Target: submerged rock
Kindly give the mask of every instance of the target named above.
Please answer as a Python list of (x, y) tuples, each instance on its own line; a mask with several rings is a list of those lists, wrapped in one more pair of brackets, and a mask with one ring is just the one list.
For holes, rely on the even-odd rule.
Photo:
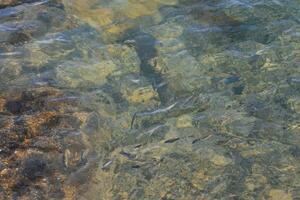
[(271, 200), (278, 200), (282, 199), (291, 200), (293, 199), (291, 195), (291, 194), (279, 189), (271, 189), (269, 192), (268, 196), (269, 196)]
[(2, 2), (1, 0), (0, 7), (1, 8), (8, 6), (12, 6), (20, 3), (20, 1), (18, 0), (3, 0)]
[(36, 157), (32, 156), (34, 157), (29, 157), (29, 158), (25, 160), (23, 169), (22, 174), (26, 177), (31, 180), (35, 180), (40, 177), (43, 177), (45, 171), (47, 166), (45, 161), (41, 158), (40, 157)]
[(176, 122), (176, 127), (179, 128), (184, 128), (193, 127), (192, 122), (192, 117), (188, 115), (183, 115), (179, 117), (178, 118)]
[(156, 61), (156, 68), (159, 68), (161, 72), (165, 78), (168, 89), (177, 94), (187, 93), (208, 87), (210, 83), (210, 78), (207, 76), (198, 76), (203, 73), (203, 69), (201, 66), (193, 56), (189, 54), (189, 52), (185, 50), (172, 54), (163, 55), (163, 57), (159, 57)]
[(81, 20), (102, 31), (103, 38), (107, 41), (114, 41), (118, 39), (124, 35), (128, 30), (138, 28), (139, 24), (143, 24), (147, 23), (152, 24), (152, 21), (159, 22), (161, 19), (159, 12), (160, 6), (165, 5), (173, 5), (177, 3), (177, 0), (156, 1), (146, 2), (142, 2), (133, 0), (129, 1), (114, 1), (108, 2), (99, 0), (89, 1), (84, 0), (76, 1), (68, 0), (64, 0), (63, 2), (66, 8), (71, 14), (75, 14)]
[(294, 97), (296, 98), (291, 98), (288, 100), (288, 104), (290, 105), (291, 110), (292, 110), (297, 113), (300, 113), (300, 98)]
[(297, 1), (238, 1), (156, 0), (150, 1), (128, 0), (63, 0), (64, 5), (54, 1), (27, 2), (17, 6), (4, 8), (0, 10), (0, 156), (0, 196), (6, 199), (144, 199), (289, 199), (296, 198), (299, 192), (295, 189), (299, 181), (297, 177), (299, 152), (299, 101), (297, 96), (299, 89), (299, 11)]
[(92, 64), (87, 64), (83, 63), (79, 66), (78, 63), (66, 63), (62, 66), (58, 67), (56, 73), (57, 79), (60, 83), (63, 86), (71, 88), (89, 87), (100, 86), (106, 83), (106, 78), (114, 72), (117, 68), (117, 66), (111, 61), (103, 61), (98, 63)]

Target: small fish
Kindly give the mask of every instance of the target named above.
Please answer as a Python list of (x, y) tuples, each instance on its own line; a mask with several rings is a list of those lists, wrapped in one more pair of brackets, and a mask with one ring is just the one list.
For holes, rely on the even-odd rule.
[(137, 117), (150, 116), (154, 116), (154, 115), (162, 113), (167, 112), (177, 105), (178, 102), (176, 102), (171, 105), (165, 108), (161, 108), (153, 111), (147, 112), (138, 113), (134, 113), (131, 123), (131, 129), (133, 128), (134, 122), (136, 118)]
[(137, 112), (133, 115), (131, 123), (131, 130), (132, 128), (133, 130), (135, 121), (137, 118), (154, 117), (157, 119), (155, 120), (163, 119), (167, 117), (175, 117), (182, 114), (187, 112), (191, 112), (193, 110), (205, 110), (208, 106), (209, 98), (201, 95), (196, 95), (194, 94), (186, 98), (182, 98), (177, 100), (171, 104), (167, 106), (163, 107), (150, 111)]
[(240, 81), (240, 77), (236, 76), (230, 76), (231, 77), (227, 77), (225, 80), (224, 78), (224, 83), (228, 85), (229, 84), (234, 83)]
[(193, 139), (192, 144), (194, 144), (202, 139), (198, 138), (194, 140)]
[(164, 143), (173, 143), (181, 138), (175, 137), (177, 138), (172, 138), (165, 141)]
[(129, 159), (134, 159), (135, 157), (135, 155), (129, 153), (124, 151), (121, 151), (120, 154), (128, 158)]
[(132, 165), (131, 167), (135, 169), (137, 169), (141, 167), (140, 165)]
[(138, 144), (134, 146), (134, 148), (138, 148), (142, 146), (142, 144)]
[(102, 167), (101, 169), (105, 169), (109, 167), (113, 162), (113, 160), (109, 160), (111, 161), (106, 162)]

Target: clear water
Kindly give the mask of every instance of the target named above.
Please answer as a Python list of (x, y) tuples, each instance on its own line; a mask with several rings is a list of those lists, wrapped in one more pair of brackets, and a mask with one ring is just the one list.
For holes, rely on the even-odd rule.
[(0, 3), (0, 199), (73, 199), (88, 200), (147, 199), (178, 200), (249, 199), (300, 200), (300, 0), (107, 0), (62, 0), (31, 1), (5, 0)]

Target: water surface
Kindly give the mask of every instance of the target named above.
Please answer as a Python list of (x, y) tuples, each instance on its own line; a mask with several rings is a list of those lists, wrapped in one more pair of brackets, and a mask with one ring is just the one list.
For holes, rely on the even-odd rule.
[(60, 0), (34, 1), (5, 0), (0, 2), (0, 199), (69, 199), (92, 200), (145, 199), (182, 200), (245, 199), (300, 200), (300, 14), (300, 0), (221, 0), (217, 1), (199, 0)]

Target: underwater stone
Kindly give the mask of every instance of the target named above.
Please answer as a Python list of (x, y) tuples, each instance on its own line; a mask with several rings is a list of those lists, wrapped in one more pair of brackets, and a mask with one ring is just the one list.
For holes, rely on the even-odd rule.
[(257, 189), (264, 187), (267, 183), (267, 178), (264, 176), (260, 174), (256, 174), (251, 176), (250, 176), (246, 178), (245, 183), (246, 188), (251, 191), (255, 191)]
[(149, 87), (141, 87), (131, 92), (133, 93), (129, 94), (126, 95), (126, 99), (133, 103), (146, 103), (152, 99), (157, 98), (158, 98), (158, 96), (157, 92), (154, 91), (152, 86), (147, 86)]
[(158, 95), (156, 91), (155, 91), (150, 83), (145, 82), (145, 80), (141, 79), (134, 79), (134, 77), (124, 77), (128, 80), (122, 81), (128, 84), (124, 85), (122, 85), (121, 88), (121, 93), (125, 99), (126, 99), (130, 102), (135, 103), (146, 103), (152, 100), (154, 100), (158, 98)]
[(254, 116), (260, 118), (267, 118), (270, 114), (270, 109), (267, 105), (267, 103), (262, 100), (258, 97), (254, 96), (250, 96), (246, 99), (245, 106), (245, 110), (249, 115)]
[(24, 176), (33, 181), (40, 177), (41, 177), (44, 175), (46, 168), (46, 163), (44, 159), (38, 156), (34, 156), (27, 158), (24, 163), (24, 167), (22, 173)]
[(64, 0), (63, 2), (66, 10), (71, 14), (79, 17), (83, 21), (87, 23), (91, 26), (101, 31), (104, 40), (109, 41), (115, 41), (124, 35), (128, 31), (131, 29), (136, 29), (141, 24), (151, 24), (154, 22), (159, 22), (161, 18), (159, 11), (159, 7), (163, 5), (173, 5), (177, 3), (177, 0), (157, 1), (144, 1), (142, 2), (134, 0), (132, 1), (124, 1), (116, 3), (115, 1), (108, 2), (104, 1), (95, 1), (79, 0), (81, 1)]
[[(181, 40), (177, 38), (168, 38), (170, 39), (160, 40), (160, 41), (156, 43), (155, 48), (157, 49), (158, 55), (162, 55), (158, 58), (163, 59), (164, 58), (164, 54), (174, 53), (179, 52), (185, 50), (185, 46), (184, 41)], [(160, 68), (157, 62), (158, 61), (152, 60), (153, 64), (151, 65), (154, 66), (156, 68)], [(156, 59), (158, 59), (157, 58), (153, 58)], [(157, 70), (160, 71), (162, 70)]]
[(233, 87), (232, 90), (233, 94), (237, 95), (241, 95), (242, 94), (245, 87), (244, 85), (238, 85), (240, 86)]
[(132, 48), (125, 45), (121, 45), (115, 44), (113, 45), (109, 45), (105, 46), (105, 49), (107, 49), (108, 54), (116, 65), (120, 66), (120, 73), (122, 74), (135, 73), (139, 72), (141, 63), (136, 51)]
[(152, 34), (158, 41), (163, 41), (168, 40), (172, 38), (178, 38), (183, 33), (184, 27), (176, 23), (171, 21), (167, 21), (167, 22), (156, 26), (152, 26), (151, 28), (148, 32)]
[(299, 90), (300, 88), (300, 78), (298, 77), (290, 77), (288, 80), (289, 85), (293, 88), (297, 90)]
[(191, 116), (189, 115), (183, 115), (179, 117), (178, 118), (176, 122), (176, 127), (179, 128), (184, 128), (193, 127), (192, 120), (193, 120)]
[(149, 107), (149, 106), (152, 108), (159, 105), (159, 98), (158, 93), (153, 87), (150, 81), (149, 81), (144, 77), (138, 76), (140, 75), (135, 73), (133, 74), (129, 74), (118, 77), (115, 77), (114, 84), (117, 91), (118, 89), (123, 99), (127, 100), (130, 104), (134, 105), (138, 105), (142, 106), (143, 105)]
[(12, 113), (14, 114), (18, 114), (22, 111), (22, 107), (23, 107), (22, 103), (18, 101), (10, 101), (5, 104), (6, 108), (6, 110), (7, 110)]
[(84, 87), (90, 87), (102, 85), (106, 82), (106, 78), (111, 74), (117, 69), (117, 67), (113, 62), (108, 60), (109, 61), (103, 61), (98, 63), (90, 64), (81, 63), (79, 66), (78, 63), (66, 63), (62, 66), (59, 66), (56, 71), (56, 76), (60, 84), (65, 87), (66, 86), (71, 88)]
[(12, 6), (20, 3), (20, 0), (2, 0), (0, 3), (0, 8), (7, 7), (8, 6)]
[(289, 105), (291, 109), (292, 110), (297, 113), (300, 113), (300, 97), (293, 97), (289, 99), (288, 102)]
[(203, 73), (203, 69), (196, 59), (186, 50), (185, 50), (172, 54), (162, 55), (165, 57), (157, 59), (157, 65), (162, 69), (161, 72), (165, 76), (167, 83), (168, 88), (172, 91), (176, 93), (190, 92), (209, 85), (210, 81), (209, 77), (205, 76), (198, 76)]
[(218, 166), (224, 166), (228, 165), (231, 161), (231, 160), (221, 155), (214, 155), (211, 159), (210, 161), (214, 164)]
[(5, 108), (6, 100), (5, 99), (0, 97), (0, 112), (3, 112)]
[(268, 195), (270, 198), (270, 200), (293, 200), (293, 198), (291, 194), (284, 191), (280, 189), (271, 189), (268, 194)]
[(32, 115), (24, 116), (24, 120), (25, 124), (24, 125), (26, 129), (26, 134), (30, 139), (30, 137), (34, 137), (40, 134), (41, 134), (41, 130), (43, 125), (50, 122), (52, 120), (57, 116), (57, 113), (53, 112), (40, 112), (42, 113), (37, 113), (34, 115)]
[(24, 61), (26, 68), (34, 69), (38, 69), (44, 67), (51, 59), (51, 57), (45, 53), (43, 51), (36, 43), (29, 43), (24, 46), (29, 50), (29, 51), (25, 58), (24, 57)]
[(0, 83), (7, 83), (5, 82), (10, 81), (14, 79), (15, 79), (21, 75), (22, 71), (22, 67), (21, 62), (20, 64), (18, 60), (11, 59), (13, 60), (0, 60)]
[(94, 90), (81, 100), (81, 105), (87, 109), (91, 109), (96, 111), (100, 114), (104, 116), (112, 116), (117, 113), (118, 106), (113, 97), (110, 93), (105, 92), (102, 90)]
[[(226, 37), (226, 35), (223, 29), (217, 26), (190, 26), (184, 30), (184, 32), (182, 36), (184, 38), (187, 49), (190, 49), (197, 48), (198, 52), (206, 51), (213, 52), (211, 51), (216, 51), (217, 48), (220, 48), (220, 45), (228, 44), (230, 42), (230, 38)], [(209, 43), (206, 41), (210, 41)]]
[(2, 28), (0, 30), (0, 42), (12, 45), (14, 45), (18, 46), (30, 41), (33, 37), (37, 37), (43, 35), (47, 30), (46, 26), (41, 22), (37, 20), (31, 20), (33, 21), (28, 21), (21, 23), (20, 22), (16, 23), (11, 23), (1, 24)]

